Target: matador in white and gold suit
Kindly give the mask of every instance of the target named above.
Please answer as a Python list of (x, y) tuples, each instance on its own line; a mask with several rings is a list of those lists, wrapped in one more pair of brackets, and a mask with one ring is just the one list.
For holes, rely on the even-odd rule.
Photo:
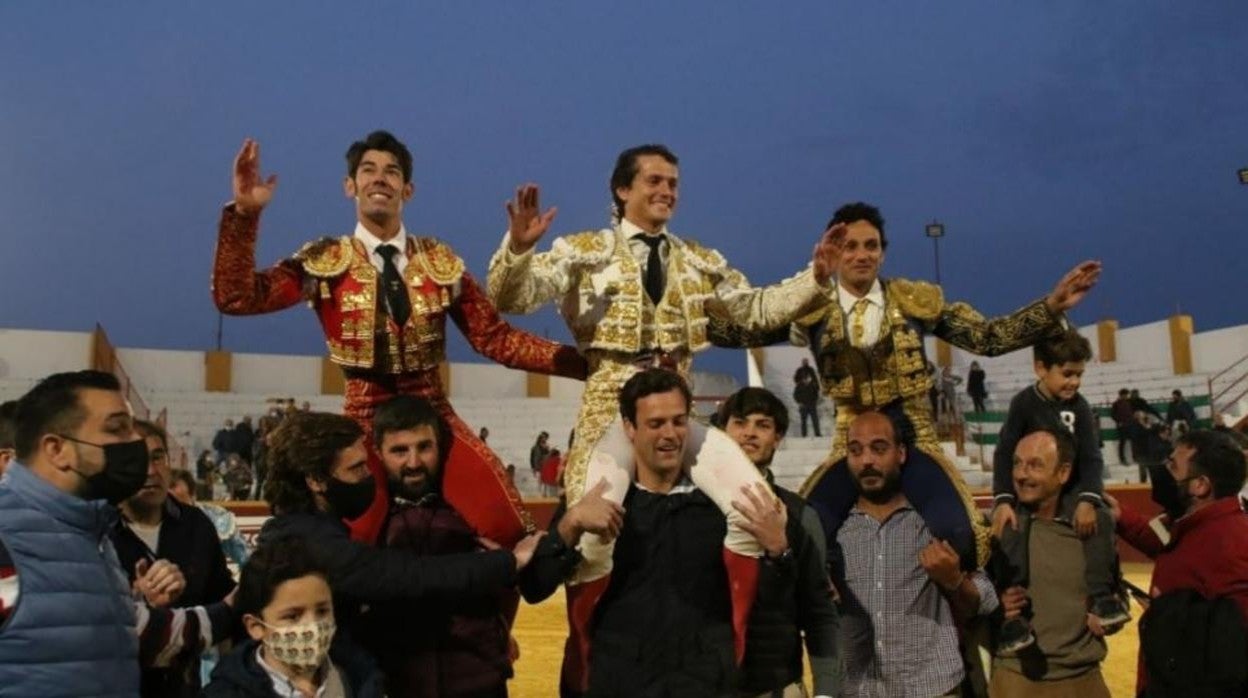
[[(688, 380), (694, 354), (710, 347), (709, 327), (721, 323), (765, 332), (780, 328), (827, 303), (830, 273), (820, 268), (825, 245), (821, 242), (808, 268), (773, 286), (756, 288), (717, 251), (672, 234), (665, 226), (677, 199), (676, 157), (661, 146), (642, 146), (622, 152), (611, 182), (619, 217), (611, 228), (577, 233), (556, 239), (548, 252), (534, 253), (533, 245), (553, 217), (553, 211), (538, 217), (535, 186), (522, 187), (510, 209), (512, 226), (490, 263), (486, 291), (501, 313), (529, 313), (555, 301), (590, 369), (564, 474), (567, 503), (569, 507), (603, 477), (610, 482), (607, 497), (622, 502), (633, 474), (632, 452), (620, 426), (618, 397), (621, 386), (638, 370), (658, 365), (672, 369)], [(742, 486), (762, 479), (748, 458), (721, 432), (693, 423), (686, 451), (690, 477), (727, 514), (729, 526), (724, 560), (733, 584), (734, 627), (741, 631), (756, 587), (757, 561), (762, 552), (754, 538), (734, 525), (740, 515), (730, 505)], [(611, 546), (586, 533), (577, 547), (584, 559), (569, 587), (569, 616), (574, 637), (604, 589), (611, 569)], [(575, 636), (569, 643), (569, 656), (578, 653)]]

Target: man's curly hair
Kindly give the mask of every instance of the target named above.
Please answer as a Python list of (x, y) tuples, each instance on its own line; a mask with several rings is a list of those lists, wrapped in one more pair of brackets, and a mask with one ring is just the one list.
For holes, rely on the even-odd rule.
[(338, 454), (352, 445), (363, 436), (363, 430), (355, 421), (342, 415), (314, 412), (297, 412), (286, 416), (280, 425), (267, 436), (269, 472), (264, 491), (264, 497), (275, 514), (316, 511), (315, 498), (306, 483), (306, 477), (322, 480), (329, 480)]

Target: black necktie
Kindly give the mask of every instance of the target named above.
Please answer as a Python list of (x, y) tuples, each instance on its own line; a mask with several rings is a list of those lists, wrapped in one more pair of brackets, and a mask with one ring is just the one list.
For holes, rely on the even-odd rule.
[(393, 260), (394, 255), (399, 252), (398, 248), (390, 244), (384, 244), (376, 247), (376, 252), (382, 256), (384, 260), (382, 278), (382, 283), (388, 311), (395, 323), (401, 327), (405, 325), (410, 316), (411, 310), (410, 301), (402, 278)]
[(649, 246), (644, 283), (647, 294), (655, 305), (659, 303), (663, 295), (664, 289), (664, 272), (659, 247), (663, 239), (663, 235), (653, 235), (641, 234), (634, 237)]

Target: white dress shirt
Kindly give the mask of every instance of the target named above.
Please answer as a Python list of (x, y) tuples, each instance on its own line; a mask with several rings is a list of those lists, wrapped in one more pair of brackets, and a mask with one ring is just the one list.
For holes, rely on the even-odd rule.
[(370, 262), (380, 273), (384, 268), (385, 257), (377, 252), (377, 248), (383, 244), (391, 244), (399, 250), (399, 254), (393, 256), (395, 265), (399, 273), (403, 273), (407, 265), (406, 247), (407, 237), (405, 227), (401, 224), (399, 231), (391, 240), (383, 242), (368, 230), (358, 221), (354, 233), (354, 237), (363, 243), (368, 252)]
[[(863, 317), (863, 330), (862, 347), (868, 347), (874, 345), (879, 338), (884, 316), (884, 297), (881, 283), (877, 277), (868, 293), (863, 298), (868, 301), (867, 307)], [(838, 299), (844, 314), (847, 332), (846, 337), (852, 337), (853, 319), (853, 307), (860, 298), (838, 283)]]

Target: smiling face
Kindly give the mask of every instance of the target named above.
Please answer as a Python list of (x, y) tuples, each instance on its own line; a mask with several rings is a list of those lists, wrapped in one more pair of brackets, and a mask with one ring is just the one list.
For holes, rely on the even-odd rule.
[(380, 447), (381, 457), (391, 485), (391, 493), (412, 501), (417, 501), (436, 486), (440, 470), (440, 454), (435, 429), (430, 425), (420, 425), (415, 428), (384, 432)]
[(1041, 361), (1036, 361), (1034, 367), (1041, 389), (1049, 397), (1064, 401), (1073, 399), (1077, 394), (1081, 385), (1081, 380), (1085, 370), (1085, 361), (1071, 361), (1046, 367)]
[(688, 420), (689, 406), (679, 389), (647, 395), (636, 401), (636, 423), (624, 421), (625, 433), (632, 442), (637, 463), (639, 480), (645, 482), (644, 476), (665, 480), (672, 478), (683, 466), (684, 447), (688, 432)]
[(643, 229), (655, 233), (668, 222), (674, 213), (678, 198), (678, 167), (661, 156), (648, 154), (637, 156), (637, 171), (628, 187), (616, 187), (615, 194), (624, 204), (623, 217)]
[(847, 225), (837, 272), (839, 279), (846, 288), (867, 293), (878, 277), (879, 271), (884, 259), (884, 252), (880, 230), (867, 221), (859, 220)]
[(1044, 432), (1034, 432), (1022, 438), (1016, 445), (1012, 473), (1016, 495), (1020, 503), (1034, 509), (1048, 503), (1055, 503), (1070, 475), (1071, 465), (1060, 461), (1057, 442), (1051, 434)]
[(771, 416), (760, 413), (753, 413), (742, 417), (730, 416), (724, 428), (725, 433), (736, 442), (755, 465), (761, 468), (769, 466), (782, 439), (777, 430), (776, 422)]
[(404, 180), (404, 174), (398, 158), (388, 151), (376, 150), (366, 150), (362, 156), (354, 174), (344, 180), (344, 190), (347, 196), (355, 200), (358, 219), (362, 222), (367, 221), (379, 226), (385, 226), (398, 222), (404, 204), (414, 193), (413, 183)]

